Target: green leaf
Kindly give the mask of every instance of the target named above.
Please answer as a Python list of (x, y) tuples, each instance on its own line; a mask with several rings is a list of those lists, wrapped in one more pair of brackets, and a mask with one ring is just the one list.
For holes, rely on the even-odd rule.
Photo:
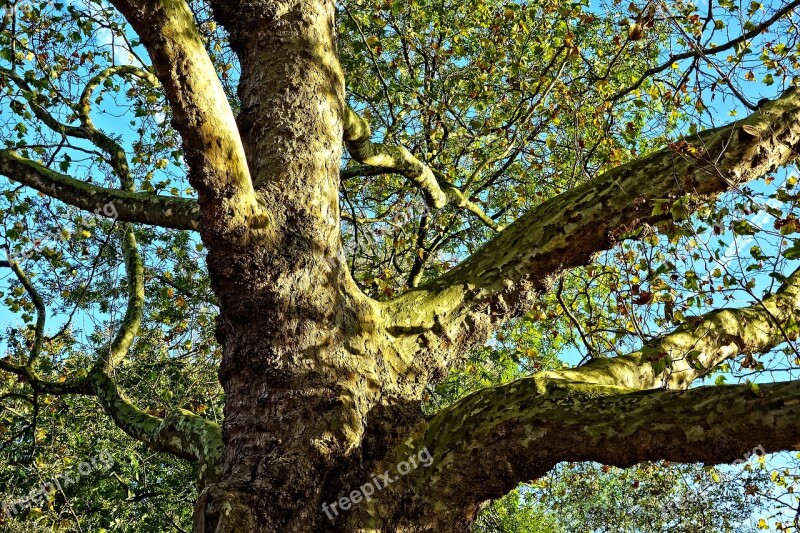
[(763, 397), (764, 395), (760, 388), (758, 384), (753, 382), (749, 380), (746, 381), (746, 382), (750, 389), (756, 396)]
[(732, 223), (732, 228), (735, 235), (746, 236), (750, 236), (754, 235), (760, 231), (758, 227), (754, 226), (753, 224), (746, 220), (737, 220)]
[(791, 260), (800, 259), (800, 243), (795, 242), (792, 246), (784, 250), (782, 255), (787, 259)]

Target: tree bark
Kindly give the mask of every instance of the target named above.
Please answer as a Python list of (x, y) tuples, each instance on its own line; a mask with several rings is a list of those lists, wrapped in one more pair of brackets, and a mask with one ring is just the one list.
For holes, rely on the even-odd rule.
[(226, 394), (222, 477), (217, 484), (209, 486), (198, 502), (194, 531), (220, 532), (261, 531), (313, 531), (323, 528), (321, 506), (327, 485), (340, 474), (346, 461), (356, 462), (371, 399), (382, 386), (368, 362), (376, 350), (367, 339), (377, 320), (377, 308), (358, 292), (342, 261), (339, 232), (338, 175), (342, 146), (345, 85), (335, 52), (334, 2), (320, 0), (292, 0), (263, 6), (261, 2), (215, 2), (215, 14), (230, 32), (232, 45), (241, 62), (239, 129), (254, 186), (271, 217), (266, 232), (252, 226), (239, 245), (207, 238), (209, 272), (221, 305), (216, 334), (224, 350), (219, 375)]

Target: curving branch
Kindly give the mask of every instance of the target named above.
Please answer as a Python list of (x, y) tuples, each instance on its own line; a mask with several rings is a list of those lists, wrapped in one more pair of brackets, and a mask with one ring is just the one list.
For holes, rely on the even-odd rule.
[(606, 387), (642, 390), (659, 388), (686, 389), (697, 379), (704, 376), (721, 363), (740, 354), (765, 353), (783, 342), (796, 340), (799, 331), (796, 325), (800, 316), (800, 268), (797, 268), (774, 294), (748, 307), (736, 309), (719, 309), (691, 319), (673, 331), (649, 341), (640, 349), (627, 355), (611, 358), (597, 358), (579, 368), (538, 373), (537, 380), (589, 384)]
[(112, 375), (115, 367), (119, 365), (128, 352), (139, 330), (142, 318), (144, 301), (144, 270), (132, 226), (124, 223), (123, 228), (122, 246), (128, 280), (128, 300), (125, 315), (118, 331), (106, 350), (101, 351), (93, 368), (83, 377), (74, 377), (63, 382), (54, 383), (40, 379), (34, 367), (34, 360), (30, 358), (25, 365), (15, 364), (7, 358), (0, 360), (0, 369), (18, 375), (37, 392), (56, 395), (77, 394), (96, 396), (105, 411), (119, 428), (132, 438), (142, 441), (156, 451), (168, 452), (179, 457), (198, 461), (201, 465), (199, 480), (200, 485), (216, 479), (220, 472), (222, 452), (221, 426), (184, 409), (171, 410), (163, 419), (145, 412), (133, 404), (120, 389)]
[(201, 486), (218, 478), (222, 464), (222, 438), (221, 427), (214, 422), (184, 409), (176, 409), (169, 412), (162, 418), (149, 414), (133, 404), (119, 388), (115, 381), (107, 374), (95, 371), (88, 378), (91, 394), (95, 395), (105, 411), (119, 428), (130, 437), (144, 443), (154, 450), (168, 453), (184, 459), (197, 461), (201, 467), (198, 482)]
[(244, 149), (232, 109), (196, 26), (192, 11), (185, 0), (111, 0), (112, 4), (118, 9), (138, 34), (151, 59), (154, 73), (160, 82), (172, 110), (172, 124), (182, 137), (185, 159), (189, 168), (189, 180), (198, 193), (204, 216), (203, 230), (211, 234), (241, 239), (243, 227), (266, 227), (269, 218), (255, 195)]
[(368, 122), (347, 106), (345, 111), (344, 130), (344, 139), (349, 153), (355, 160), (369, 168), (380, 169), (386, 172), (395, 172), (404, 176), (422, 191), (428, 205), (434, 208), (441, 208), (448, 204), (448, 196), (439, 184), (431, 169), (412, 154), (405, 147), (388, 145), (383, 143), (375, 143), (371, 141), (372, 132)]
[(19, 75), (16, 71), (0, 67), (0, 77), (7, 79), (14, 83), (21, 91), (34, 116), (43, 122), (47, 127), (56, 132), (68, 136), (84, 139), (88, 139), (86, 132), (79, 126), (74, 126), (66, 124), (60, 122), (47, 111), (37, 100), (43, 98), (34, 91), (23, 77)]
[(0, 360), (0, 369), (18, 376), (22, 380), (30, 385), (33, 390), (39, 393), (54, 395), (63, 395), (76, 394), (89, 395), (93, 394), (92, 390), (89, 383), (86, 379), (73, 379), (62, 382), (53, 382), (42, 379), (32, 366), (27, 364), (23, 365), (14, 363), (7, 357)]
[(426, 346), (443, 344), (435, 338), (448, 340), (444, 349), (455, 355), (477, 342), (484, 340), (495, 323), (522, 314), (539, 294), (548, 289), (561, 272), (590, 262), (594, 254), (608, 249), (621, 240), (641, 235), (649, 226), (671, 218), (670, 210), (655, 208), (689, 198), (694, 205), (710, 200), (720, 193), (765, 174), (797, 158), (800, 144), (800, 91), (790, 91), (743, 120), (684, 139), (650, 155), (613, 169), (586, 183), (551, 199), (524, 215), (450, 272), (387, 303), (385, 309), (392, 333), (408, 342), (407, 349), (419, 351)]
[(199, 228), (200, 209), (196, 200), (118, 190), (96, 186), (57, 172), (42, 164), (26, 158), (11, 150), (0, 150), (0, 174), (49, 196), (81, 209), (105, 216), (113, 216), (122, 221), (135, 222), (175, 229), (194, 230)]
[(213, 422), (181, 409), (172, 411), (163, 419), (147, 413), (135, 406), (119, 388), (112, 376), (115, 367), (120, 364), (128, 352), (140, 328), (145, 297), (144, 286), (144, 268), (132, 226), (125, 223), (123, 227), (122, 246), (128, 282), (128, 300), (124, 317), (116, 334), (106, 350), (101, 352), (88, 378), (91, 388), (106, 412), (114, 421), (116, 425), (132, 438), (142, 441), (155, 450), (168, 452), (180, 457), (196, 460), (201, 463), (201, 484), (209, 479), (216, 479), (222, 451), (221, 428)]
[(113, 75), (136, 76), (154, 85), (158, 85), (158, 80), (150, 73), (135, 66), (114, 66), (105, 69), (90, 79), (83, 92), (77, 107), (77, 112), (81, 125), (77, 126), (62, 123), (55, 119), (37, 100), (40, 96), (32, 90), (27, 81), (15, 71), (0, 67), (0, 76), (12, 81), (20, 90), (35, 116), (51, 129), (56, 132), (70, 137), (82, 139), (89, 141), (107, 154), (109, 164), (125, 185), (123, 189), (133, 191), (133, 184), (125, 152), (120, 144), (97, 128), (90, 117), (91, 106), (90, 101), (96, 88), (108, 78)]
[(99, 372), (103, 374), (109, 374), (124, 358), (138, 333), (142, 320), (145, 297), (144, 284), (144, 266), (134, 234), (133, 227), (129, 224), (123, 224), (121, 244), (127, 277), (127, 301), (126, 310), (118, 331), (106, 351), (100, 353), (93, 372)]
[(487, 226), (496, 231), (502, 231), (501, 227), (476, 204), (467, 198), (459, 188), (447, 182), (442, 176), (438, 176), (430, 167), (418, 159), (404, 147), (372, 142), (371, 138), (372, 134), (368, 121), (361, 117), (347, 105), (345, 113), (344, 130), (345, 144), (352, 158), (363, 165), (355, 169), (345, 169), (342, 175), (348, 177), (377, 175), (387, 173), (396, 173), (405, 177), (422, 192), (429, 207), (439, 209), (451, 204), (463, 209), (473, 214)]
[(44, 331), (46, 319), (46, 310), (44, 302), (41, 296), (20, 265), (12, 259), (8, 261), (8, 265), (14, 273), (20, 283), (28, 294), (36, 309), (37, 317), (34, 332), (34, 341), (26, 365), (31, 366), (41, 353), (44, 337)]
[(111, 164), (121, 181), (123, 190), (132, 192), (135, 188), (130, 172), (125, 151), (120, 144), (97, 128), (92, 121), (90, 114), (91, 105), (90, 101), (96, 88), (107, 79), (114, 75), (120, 75), (135, 76), (148, 82), (154, 86), (158, 86), (158, 81), (154, 75), (137, 67), (124, 65), (108, 67), (90, 79), (83, 91), (77, 108), (78, 114), (82, 129), (86, 133), (86, 138), (108, 154)]
[[(520, 482), (540, 477), (559, 462), (593, 460), (620, 467), (657, 459), (688, 462), (725, 463), (741, 458), (759, 444), (768, 452), (797, 448), (800, 430), (794, 422), (800, 411), (800, 381), (777, 385), (709, 387), (679, 393), (663, 391), (664, 387), (681, 391), (718, 364), (741, 353), (767, 352), (787, 340), (797, 340), (800, 313), (800, 272), (798, 268), (775, 294), (752, 306), (740, 309), (717, 310), (695, 319), (626, 356), (594, 360), (583, 367), (562, 371), (542, 372), (505, 385), (480, 390), (436, 414), (431, 420), (422, 423), (388, 462), (401, 460), (426, 447), (434, 458), (431, 466), (417, 471), (386, 498), (401, 498), (403, 491), (413, 490), (433, 507), (450, 509), (454, 514), (444, 517), (431, 513), (432, 519), (457, 523), (469, 519), (482, 501), (501, 496)], [(666, 369), (655, 370), (650, 358), (671, 360)], [(476, 449), (492, 451), (475, 458)]]
[(125, 151), (119, 143), (96, 127), (90, 116), (91, 100), (96, 89), (110, 76), (135, 76), (155, 86), (159, 81), (152, 73), (134, 66), (122, 65), (109, 67), (92, 77), (84, 88), (76, 110), (80, 121), (80, 126), (73, 126), (59, 122), (39, 103), (26, 80), (14, 71), (0, 68), (0, 76), (9, 79), (19, 87), (36, 117), (54, 131), (67, 136), (90, 141), (108, 156), (108, 162), (122, 183), (121, 191), (99, 188), (56, 172), (41, 164), (28, 160), (9, 150), (0, 151), (0, 172), (11, 179), (32, 187), (43, 193), (61, 200), (71, 205), (97, 213), (103, 212), (102, 206), (113, 204), (116, 210), (107, 210), (117, 214), (123, 221), (140, 222), (178, 229), (199, 229), (199, 205), (193, 200), (140, 193), (132, 196), (124, 193), (133, 193), (134, 187)]

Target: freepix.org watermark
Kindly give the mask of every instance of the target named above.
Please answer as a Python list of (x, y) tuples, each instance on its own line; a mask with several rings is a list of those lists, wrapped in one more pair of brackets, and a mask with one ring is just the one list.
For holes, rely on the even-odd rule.
[(114, 459), (110, 452), (104, 450), (99, 455), (79, 464), (75, 473), (63, 473), (33, 489), (26, 495), (15, 500), (8, 500), (2, 503), (2, 512), (4, 516), (13, 516), (33, 507), (40, 507), (45, 503), (53, 500), (57, 491), (61, 491), (72, 484), (77, 482), (81, 476), (86, 476), (102, 468), (109, 469), (114, 465)]
[(357, 504), (364, 500), (369, 501), (376, 492), (382, 490), (394, 481), (416, 469), (420, 466), (429, 467), (433, 462), (433, 458), (426, 447), (411, 455), (404, 461), (400, 462), (396, 467), (397, 475), (393, 476), (388, 469), (381, 474), (373, 475), (371, 481), (362, 485), (357, 489), (353, 490), (349, 495), (341, 497), (338, 501), (329, 504), (324, 502), (322, 505), (322, 509), (330, 520), (333, 520), (335, 516), (339, 516), (339, 510), (343, 511), (347, 511)]

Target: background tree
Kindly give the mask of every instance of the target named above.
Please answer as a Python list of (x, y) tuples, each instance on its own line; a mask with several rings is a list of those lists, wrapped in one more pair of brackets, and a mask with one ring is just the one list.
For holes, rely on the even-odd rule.
[[(490, 0), (335, 4), (321, 0), (206, 2), (117, 0), (66, 3), (7, 1), (0, 34), (2, 216), (9, 325), (3, 336), (2, 487), (10, 499), (77, 467), (77, 478), (3, 518), (9, 528), (234, 531), (351, 530), (464, 531), (476, 521), (476, 529), (603, 527), (598, 517), (624, 528), (674, 529), (681, 514), (725, 531), (752, 519), (758, 527), (791, 528), (796, 506), (790, 456), (749, 464), (737, 482), (721, 464), (743, 459), (756, 448), (774, 452), (796, 448), (798, 306), (797, 179), (791, 172), (800, 136), (796, 2), (751, 2), (513, 3)], [(394, 473), (394, 482), (347, 510), (340, 500), (384, 472)], [(114, 468), (80, 472), (81, 464), (107, 450), (115, 457)], [(399, 465), (424, 449), (432, 463), (397, 476)], [(588, 502), (580, 496), (587, 486), (607, 488)], [(486, 504), (530, 480), (500, 503)], [(705, 463), (679, 467), (646, 461)], [(340, 508), (331, 518), (323, 504)]]

